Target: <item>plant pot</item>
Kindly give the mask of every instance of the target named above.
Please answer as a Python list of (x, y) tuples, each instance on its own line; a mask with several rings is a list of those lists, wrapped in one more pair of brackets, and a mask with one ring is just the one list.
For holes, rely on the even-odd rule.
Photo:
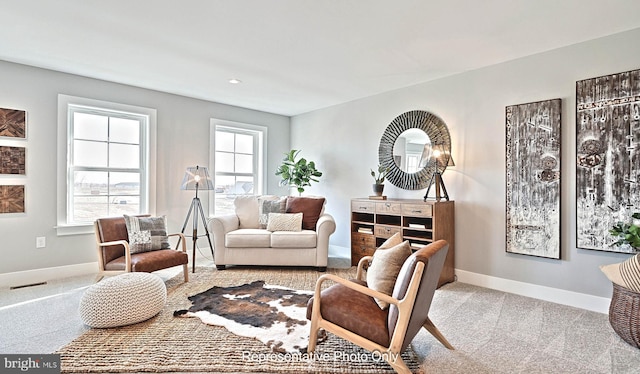
[(382, 196), (382, 195), (384, 188), (384, 184), (373, 184), (373, 191), (376, 196)]

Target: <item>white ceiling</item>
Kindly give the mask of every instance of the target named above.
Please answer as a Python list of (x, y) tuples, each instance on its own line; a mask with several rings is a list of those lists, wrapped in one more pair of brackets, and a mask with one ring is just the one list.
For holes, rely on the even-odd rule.
[[(640, 0), (225, 0), (0, 0), (0, 59), (101, 79), (290, 116), (580, 42), (640, 27)], [(233, 85), (227, 82), (231, 78), (241, 79), (242, 83)]]

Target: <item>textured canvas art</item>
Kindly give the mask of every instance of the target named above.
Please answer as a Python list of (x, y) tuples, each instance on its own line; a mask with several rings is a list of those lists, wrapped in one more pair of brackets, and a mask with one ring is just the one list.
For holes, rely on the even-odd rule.
[(21, 213), (25, 212), (24, 185), (0, 185), (0, 213)]
[(0, 146), (0, 174), (18, 174), (23, 175), (25, 174), (26, 156), (26, 149), (23, 147), (18, 147)]
[(549, 100), (506, 107), (506, 252), (515, 253), (556, 259), (560, 259), (560, 201), (561, 99)]
[(614, 241), (608, 230), (619, 221), (630, 222), (632, 213), (640, 211), (640, 152), (639, 148), (640, 132), (640, 69), (576, 82), (576, 163), (576, 223), (577, 247), (582, 248), (618, 252), (636, 252), (632, 247), (611, 245)]
[(21, 110), (7, 109), (0, 108), (0, 136), (8, 137), (25, 138), (26, 136), (26, 112)]

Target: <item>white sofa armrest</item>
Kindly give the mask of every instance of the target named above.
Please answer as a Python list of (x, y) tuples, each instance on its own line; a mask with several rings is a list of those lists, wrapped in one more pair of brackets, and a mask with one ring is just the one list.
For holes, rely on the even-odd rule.
[(321, 215), (316, 224), (317, 242), (316, 263), (318, 267), (326, 267), (328, 262), (328, 254), (329, 238), (331, 234), (335, 232), (336, 226), (334, 218), (330, 214), (326, 214)]
[(228, 214), (230, 215), (217, 216), (210, 219), (209, 224), (210, 232), (212, 233), (214, 242), (214, 263), (224, 263), (224, 258), (226, 249), (225, 244), (225, 235), (229, 232), (239, 229), (239, 219), (237, 215), (233, 214)]

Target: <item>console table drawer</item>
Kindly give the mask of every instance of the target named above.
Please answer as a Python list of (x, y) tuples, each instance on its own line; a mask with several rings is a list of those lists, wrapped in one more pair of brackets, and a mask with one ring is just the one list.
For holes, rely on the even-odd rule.
[(432, 217), (432, 205), (422, 204), (402, 204), (402, 214), (404, 215), (416, 217)]
[(374, 213), (376, 209), (375, 208), (375, 202), (359, 201), (352, 201), (351, 206), (353, 212), (367, 212)]
[(396, 226), (391, 226), (375, 225), (374, 229), (374, 233), (376, 237), (388, 238), (397, 233), (401, 232), (401, 228)]
[(376, 213), (385, 214), (395, 214), (400, 215), (402, 211), (402, 204), (400, 203), (386, 202), (378, 202), (376, 205)]

